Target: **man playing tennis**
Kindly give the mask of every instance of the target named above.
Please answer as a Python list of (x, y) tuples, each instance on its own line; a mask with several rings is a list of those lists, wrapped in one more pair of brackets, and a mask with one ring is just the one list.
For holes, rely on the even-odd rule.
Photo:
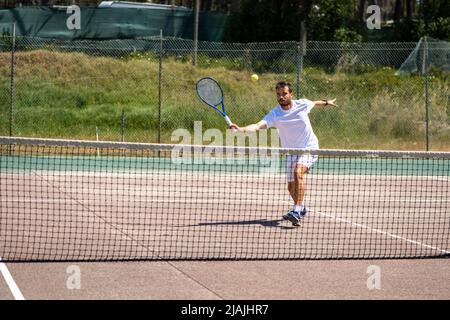
[[(259, 122), (242, 128), (235, 124), (231, 124), (230, 128), (245, 133), (251, 133), (259, 130), (273, 127), (277, 128), (283, 148), (307, 149), (319, 149), (319, 143), (317, 138), (313, 131), (308, 115), (313, 107), (331, 106), (335, 106), (335, 99), (331, 100), (326, 100), (312, 101), (305, 99), (293, 100), (292, 86), (289, 82), (281, 81), (276, 84), (275, 90), (279, 105), (273, 109)], [(283, 215), (283, 219), (292, 222), (295, 227), (299, 225), (300, 218), (306, 215), (307, 211), (303, 202), (305, 190), (304, 183), (304, 176), (318, 159), (317, 155), (287, 155), (287, 170), (288, 190), (294, 202), (294, 208), (288, 213)]]

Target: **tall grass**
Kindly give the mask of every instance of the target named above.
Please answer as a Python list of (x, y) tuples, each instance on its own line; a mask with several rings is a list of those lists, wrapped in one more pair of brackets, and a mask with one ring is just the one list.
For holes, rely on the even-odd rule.
[[(130, 141), (156, 142), (158, 126), (158, 61), (154, 55), (135, 56), (119, 59), (107, 57), (95, 57), (80, 53), (66, 53), (42, 50), (17, 53), (15, 81), (14, 122), (13, 135), (61, 138), (95, 139), (95, 128), (99, 127), (101, 140), (120, 140), (122, 110), (125, 115), (125, 140)], [(387, 68), (371, 68), (354, 72), (348, 68), (327, 69), (323, 68), (305, 68), (302, 76), (298, 96), (313, 100), (337, 98), (338, 108), (315, 109), (311, 112), (311, 122), (323, 148), (423, 149), (425, 141), (425, 114), (424, 79), (416, 76), (400, 77), (395, 75), (395, 70)], [(241, 125), (257, 122), (276, 105), (273, 87), (281, 78), (295, 83), (295, 73), (276, 74), (272, 73), (262, 73), (258, 82), (250, 82), (250, 75), (253, 71), (242, 68), (242, 61), (225, 60), (202, 63), (200, 67), (193, 67), (189, 60), (173, 57), (164, 59), (163, 70), (161, 121), (163, 142), (170, 142), (171, 133), (177, 128), (185, 128), (192, 132), (195, 121), (202, 121), (203, 129), (216, 128), (226, 131), (223, 118), (198, 101), (195, 91), (195, 83), (201, 76), (212, 76), (219, 80), (225, 92), (225, 106), (232, 120)], [(450, 108), (448, 98), (450, 94), (448, 77), (435, 77), (430, 79), (430, 130), (433, 149), (450, 150)], [(8, 134), (9, 102), (9, 54), (0, 52), (0, 135)]]

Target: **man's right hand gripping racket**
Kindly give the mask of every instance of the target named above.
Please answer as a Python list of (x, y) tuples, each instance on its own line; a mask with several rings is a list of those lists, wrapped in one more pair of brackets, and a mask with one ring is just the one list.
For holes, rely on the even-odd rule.
[(198, 96), (204, 103), (213, 108), (218, 112), (224, 117), (227, 124), (230, 127), (232, 123), (229, 117), (227, 116), (224, 105), (224, 100), (223, 91), (218, 82), (214, 79), (210, 77), (204, 77), (198, 81), (196, 85), (196, 89)]

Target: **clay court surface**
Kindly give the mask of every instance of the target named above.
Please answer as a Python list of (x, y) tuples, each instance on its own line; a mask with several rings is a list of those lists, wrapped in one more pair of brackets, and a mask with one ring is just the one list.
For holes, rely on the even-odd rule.
[[(450, 299), (450, 264), (448, 259), (421, 259), (417, 260), (294, 261), (165, 261), (102, 263), (10, 263), (6, 264), (17, 286), (25, 299), (143, 299), (158, 300), (162, 299), (201, 300), (238, 300), (243, 299), (262, 300), (347, 299)], [(378, 266), (380, 271), (380, 288), (368, 288), (371, 266)], [(12, 292), (2, 277), (0, 277), (0, 299), (14, 299)], [(78, 266), (81, 273), (80, 289), (69, 289), (75, 282), (71, 281), (73, 266)]]
[(3, 158), (0, 191), (1, 224), (0, 229), (1, 256), (0, 299), (59, 299), (242, 300), (367, 299), (450, 299), (450, 263), (448, 258), (435, 258), (450, 255), (449, 232), (450, 210), (448, 165), (440, 164), (446, 170), (433, 175), (410, 174), (410, 170), (398, 174), (357, 167), (338, 171), (317, 170), (307, 177), (307, 201), (310, 211), (297, 228), (280, 218), (290, 207), (284, 173), (228, 172), (209, 170), (171, 170), (166, 163), (153, 161), (150, 167), (122, 167), (130, 162), (118, 162), (101, 167), (101, 158), (94, 158), (93, 162), (42, 162), (36, 166), (35, 157)]
[[(118, 198), (116, 188), (103, 189), (103, 202), (90, 201), (91, 189), (106, 183), (98, 178), (84, 179), (84, 187), (79, 177), (72, 176), (69, 184), (66, 176), (53, 175), (44, 179), (36, 177), (7, 177), (17, 182), (7, 190), (11, 195), (2, 204), (4, 209), (14, 203), (17, 220), (10, 216), (8, 220), (9, 225), (23, 226), (30, 235), (40, 235), (46, 242), (46, 247), (33, 251), (32, 243), (20, 246), (9, 237), (10, 255), (32, 257), (35, 251), (45, 258), (73, 259), (88, 254), (95, 258), (126, 258), (133, 254), (141, 258), (152, 258), (157, 251), (148, 249), (143, 242), (158, 244), (159, 258), (164, 254), (169, 256), (198, 255), (203, 258), (210, 255), (224, 256), (234, 254), (268, 256), (273, 260), (231, 261), (169, 261), (99, 262), (5, 263), (17, 288), (12, 290), (4, 278), (0, 276), (0, 299), (14, 299), (18, 289), (25, 299), (114, 299), (249, 300), (358, 299), (450, 299), (450, 264), (447, 258), (431, 259), (286, 260), (277, 259), (277, 254), (285, 258), (297, 255), (336, 255), (381, 254), (384, 249), (391, 254), (437, 254), (449, 249), (441, 232), (425, 234), (421, 242), (412, 242), (413, 235), (407, 235), (415, 229), (404, 228), (401, 237), (397, 237), (399, 223), (418, 223), (421, 218), (401, 216), (378, 225), (344, 214), (338, 215), (327, 209), (323, 202), (321, 211), (311, 211), (300, 227), (295, 228), (275, 215), (264, 214), (243, 216), (227, 214), (226, 202), (222, 198), (223, 210), (213, 216), (206, 214), (177, 219), (166, 214), (162, 197), (152, 219), (139, 213), (151, 205), (135, 190), (129, 190), (127, 198)], [(67, 213), (60, 217), (58, 227), (49, 224), (41, 225), (18, 219), (27, 211), (47, 221), (65, 205)], [(379, 268), (379, 288), (370, 285), (374, 268)], [(286, 203), (270, 198), (274, 211), (286, 208)], [(28, 184), (47, 196), (43, 199), (31, 188), (27, 189), (17, 181), (32, 181)], [(160, 179), (159, 188), (152, 188), (154, 194), (165, 196), (163, 183)], [(127, 215), (120, 215), (111, 208), (131, 207)], [(448, 210), (448, 202), (435, 203), (429, 200), (431, 207), (441, 206)], [(253, 194), (244, 195), (239, 205), (245, 205)], [(171, 212), (179, 210), (182, 204), (173, 201)], [(440, 219), (448, 221), (448, 211), (441, 210)], [(79, 283), (73, 281), (74, 270), (79, 270)], [(369, 241), (365, 252), (361, 246), (360, 241)], [(77, 229), (84, 224), (80, 232), (71, 232), (75, 222)], [(315, 203), (320, 204), (320, 194), (314, 193)], [(367, 217), (361, 204), (361, 217)], [(70, 201), (62, 201), (69, 193)], [(77, 191), (71, 192), (71, 188), (76, 186)], [(391, 205), (397, 202), (392, 198)]]

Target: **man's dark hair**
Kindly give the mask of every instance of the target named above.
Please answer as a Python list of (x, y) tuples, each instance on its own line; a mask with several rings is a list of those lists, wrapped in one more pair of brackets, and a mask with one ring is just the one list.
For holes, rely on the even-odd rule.
[(279, 81), (276, 85), (275, 89), (278, 90), (280, 88), (288, 87), (290, 93), (292, 93), (293, 89), (292, 90), (292, 86), (289, 82), (283, 81)]

